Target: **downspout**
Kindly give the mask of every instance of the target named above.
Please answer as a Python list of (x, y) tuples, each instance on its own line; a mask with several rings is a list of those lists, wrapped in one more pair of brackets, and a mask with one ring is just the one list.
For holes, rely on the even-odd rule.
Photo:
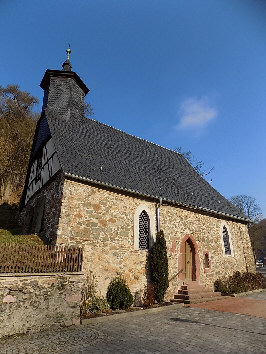
[(162, 204), (162, 199), (160, 196), (159, 200), (159, 204), (156, 204), (157, 220), (157, 232), (160, 232), (160, 207)]
[[(248, 261), (247, 263), (247, 258), (244, 246), (242, 234), (240, 226), (238, 225), (240, 236), (242, 242), (243, 254), (246, 268), (246, 272), (250, 271), (249, 270)], [(251, 247), (253, 255), (254, 258), (253, 246), (252, 248), (251, 239), (249, 234), (249, 230), (247, 226), (248, 232), (248, 234)], [(254, 260), (255, 262), (255, 257)]]

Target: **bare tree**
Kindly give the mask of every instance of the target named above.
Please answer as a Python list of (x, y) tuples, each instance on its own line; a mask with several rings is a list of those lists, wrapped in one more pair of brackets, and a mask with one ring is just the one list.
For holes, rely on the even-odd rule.
[(262, 218), (262, 212), (260, 207), (257, 203), (255, 198), (251, 196), (245, 195), (235, 195), (237, 196), (233, 196), (228, 200), (233, 204), (242, 212), (247, 215), (249, 219), (253, 222), (257, 222), (261, 220)]
[(207, 169), (204, 166), (204, 162), (201, 160), (196, 160), (191, 151), (184, 151), (180, 146), (174, 149), (174, 150), (183, 156), (191, 165), (200, 176), (205, 177), (211, 173), (214, 169), (214, 167)]
[(249, 230), (250, 235), (253, 247), (254, 247), (255, 255), (256, 255), (256, 259), (263, 259), (266, 255), (266, 219), (264, 219), (260, 221), (260, 222), (252, 224)]
[(94, 110), (90, 103), (85, 103), (84, 106), (84, 114), (86, 117), (90, 117), (94, 115)]

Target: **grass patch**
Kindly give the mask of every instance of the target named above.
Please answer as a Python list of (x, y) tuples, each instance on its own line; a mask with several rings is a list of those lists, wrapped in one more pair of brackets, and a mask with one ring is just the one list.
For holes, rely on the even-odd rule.
[(0, 207), (0, 245), (6, 243), (24, 244), (35, 245), (43, 245), (43, 243), (39, 236), (35, 235), (22, 235), (22, 230), (18, 222), (18, 205), (1, 204)]
[(0, 229), (0, 246), (1, 244), (10, 243), (20, 244), (37, 245), (43, 245), (43, 243), (41, 239), (36, 235), (14, 235), (9, 231), (4, 229)]

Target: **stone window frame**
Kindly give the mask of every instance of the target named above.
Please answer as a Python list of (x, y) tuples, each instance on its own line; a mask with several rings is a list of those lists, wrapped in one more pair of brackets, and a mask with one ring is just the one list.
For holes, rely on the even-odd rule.
[[(234, 256), (234, 252), (233, 247), (231, 234), (230, 229), (227, 223), (226, 222), (222, 222), (220, 226), (220, 233), (222, 248), (224, 258), (225, 257), (232, 257)], [(228, 239), (230, 246), (231, 254), (225, 254), (225, 250), (223, 236), (223, 228), (226, 227), (228, 234)]]
[(151, 248), (155, 241), (155, 234), (156, 236), (155, 229), (155, 213), (149, 209), (149, 208), (146, 204), (142, 203), (136, 209), (134, 215), (134, 250), (148, 251), (148, 249), (140, 249), (139, 246), (139, 217), (143, 210), (144, 211), (145, 211), (149, 217), (150, 223), (149, 249)]

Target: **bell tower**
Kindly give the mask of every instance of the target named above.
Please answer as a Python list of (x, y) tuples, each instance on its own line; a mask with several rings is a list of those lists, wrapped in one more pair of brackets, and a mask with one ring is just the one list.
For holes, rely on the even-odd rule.
[[(45, 184), (53, 178), (62, 167), (57, 152), (57, 147), (54, 142), (53, 135), (60, 135), (62, 129), (70, 129), (72, 120), (78, 120), (84, 118), (84, 97), (90, 91), (77, 74), (71, 70), (72, 68), (69, 58), (71, 52), (70, 47), (66, 50), (68, 56), (62, 66), (62, 70), (46, 70), (45, 74), (40, 85), (44, 92), (42, 113), (36, 127), (28, 169), (23, 193), (21, 201), (21, 208), (26, 205), (37, 192), (39, 193)], [(67, 125), (67, 128), (62, 127)]]
[(70, 47), (66, 50), (67, 54), (67, 58), (62, 65), (62, 70), (46, 70), (45, 74), (41, 82), (40, 87), (44, 90), (43, 105), (43, 110), (47, 116), (52, 114), (57, 119), (62, 119), (66, 120), (73, 119), (81, 114), (83, 115), (84, 109), (84, 98), (89, 91), (87, 87), (78, 75), (70, 69), (72, 68), (69, 58), (71, 51)]

